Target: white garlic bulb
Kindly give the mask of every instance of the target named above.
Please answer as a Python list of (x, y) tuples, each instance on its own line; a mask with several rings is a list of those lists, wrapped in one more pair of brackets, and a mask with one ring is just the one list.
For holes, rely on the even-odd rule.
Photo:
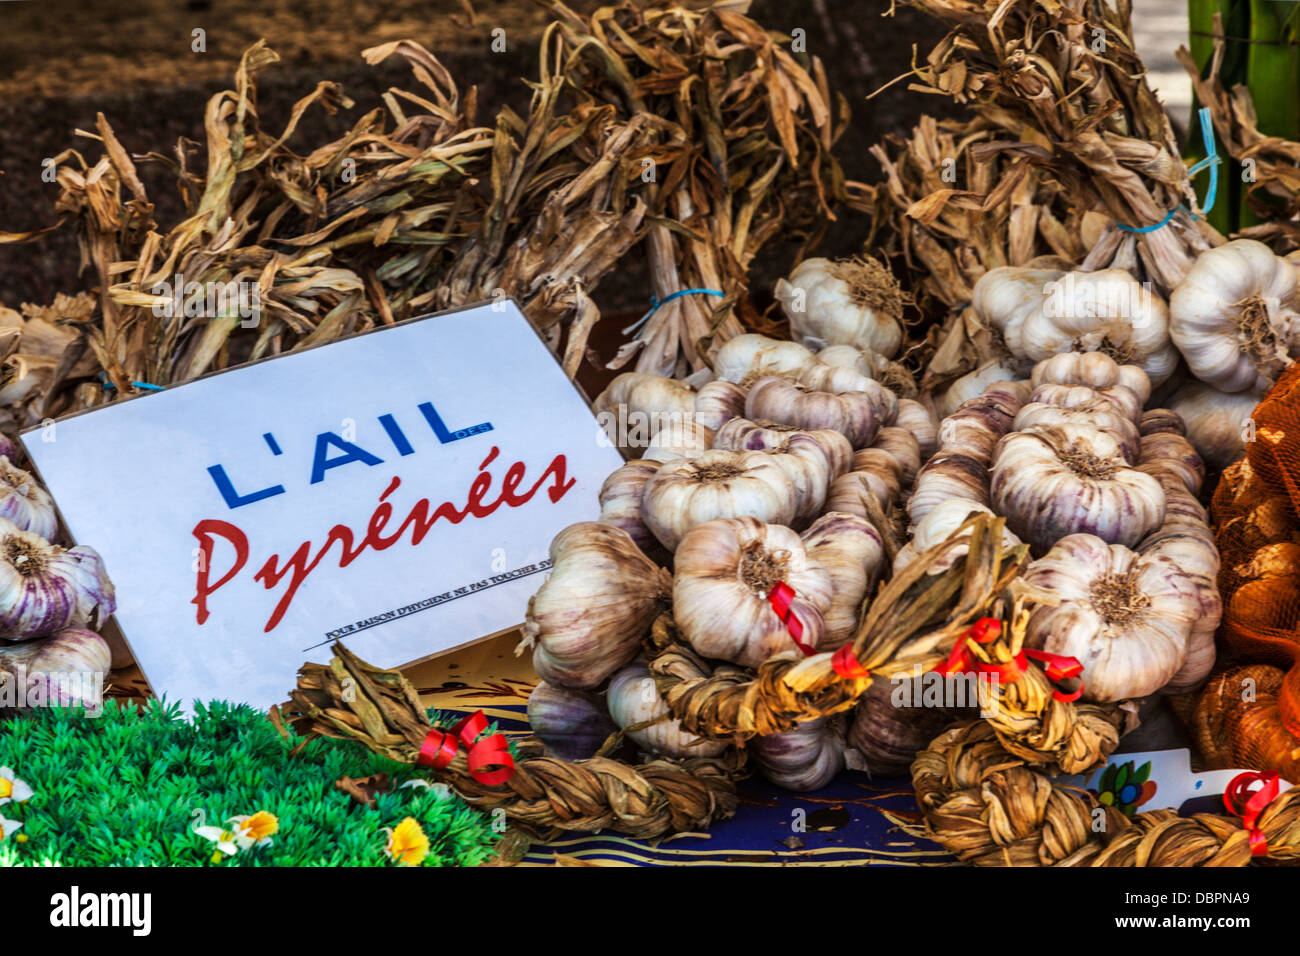
[(1007, 519), (1007, 525), (1039, 554), (1046, 552), (1062, 537), (1079, 532), (1095, 535), (1110, 543), (1133, 546), (1164, 520), (1165, 493), (1156, 479), (1127, 465), (1119, 441), (1111, 434), (1083, 425), (1056, 425), (1011, 433), (999, 443), (990, 472), (990, 497), (993, 509)]
[(563, 529), (550, 544), (551, 572), (529, 603), (519, 652), (532, 647), (534, 669), (548, 684), (581, 690), (597, 687), (610, 675), (637, 655), (641, 639), (665, 605), (670, 586), (670, 575), (645, 556), (622, 529), (597, 522), (581, 522)]
[(642, 498), (642, 516), (645, 523), (665, 547), (675, 550), (683, 535), (693, 527), (713, 519), (748, 515), (769, 523), (790, 525), (801, 511), (803, 504), (799, 491), (786, 468), (773, 455), (756, 451), (709, 450), (692, 459), (667, 462), (647, 481)]
[(1124, 415), (1110, 402), (1099, 396), (1091, 400), (1072, 406), (1052, 405), (1044, 403), (1029, 403), (1022, 408), (1013, 424), (1013, 430), (1022, 431), (1037, 426), (1072, 424), (1089, 425), (1108, 432), (1119, 441), (1125, 460), (1130, 464), (1138, 464), (1141, 452), (1141, 437), (1137, 427), (1131, 419)]
[(637, 459), (628, 462), (610, 474), (601, 487), (598, 500), (601, 506), (599, 521), (618, 527), (628, 534), (639, 549), (649, 555), (651, 550), (659, 546), (658, 540), (645, 524), (642, 518), (641, 504), (645, 485), (658, 470), (661, 463), (653, 460)]
[(776, 584), (783, 582), (795, 592), (789, 611), (803, 629), (799, 641), (811, 649), (821, 644), (825, 631), (824, 616), (831, 604), (833, 584), (829, 573), (811, 558), (799, 536), (788, 528), (745, 516), (708, 521), (689, 530), (676, 550), (672, 608), (678, 629), (699, 654), (754, 669), (777, 653), (800, 652), (786, 625), (768, 601)]
[(767, 375), (794, 375), (810, 364), (819, 364), (812, 351), (795, 342), (772, 339), (756, 333), (748, 333), (730, 339), (720, 347), (714, 361), (714, 371), (717, 379), (746, 386), (755, 379)]
[(767, 780), (785, 789), (800, 792), (815, 791), (827, 785), (845, 767), (845, 746), (839, 722), (832, 718), (821, 717), (798, 724), (790, 731), (754, 738), (749, 747), (760, 772)]
[(773, 456), (775, 462), (784, 469), (795, 486), (800, 504), (795, 517), (796, 523), (803, 525), (822, 512), (833, 479), (848, 471), (854, 452), (842, 434), (828, 430), (805, 431), (792, 426), (782, 426), (771, 423), (755, 423), (745, 419), (732, 419), (714, 440), (716, 448), (764, 451)]
[(713, 447), (714, 431), (694, 420), (668, 422), (654, 433), (642, 458), (663, 462), (679, 459), (693, 458)]
[(10, 644), (0, 644), (0, 673), (6, 673), (25, 687), (25, 697), (31, 707), (38, 700), (47, 706), (85, 707), (88, 713), (100, 710), (105, 679), (111, 668), (112, 653), (106, 641), (92, 631), (77, 627), (70, 627), (56, 631), (52, 636)]
[(1174, 342), (1184, 356), (1193, 375), (1222, 392), (1268, 389), (1300, 346), (1300, 322), (1296, 268), (1258, 240), (1237, 239), (1200, 254), (1171, 296), (1170, 330)]
[(87, 546), (64, 549), (31, 532), (21, 530), (9, 520), (0, 518), (0, 639), (18, 640), (49, 635), (71, 626), (100, 625), (115, 611), (115, 593), (98, 552)]
[(695, 391), (684, 382), (647, 373), (627, 372), (617, 376), (593, 403), (592, 410), (611, 441), (624, 451), (644, 449), (656, 432), (668, 424), (686, 422), (694, 417)]
[(879, 422), (883, 425), (891, 424), (896, 420), (900, 399), (894, 392), (875, 380), (851, 368), (827, 365), (819, 362), (803, 367), (793, 379), (798, 384), (816, 391), (836, 394), (851, 393), (861, 393), (866, 395)]
[(684, 731), (677, 719), (667, 716), (670, 709), (658, 691), (653, 678), (643, 661), (637, 661), (618, 671), (611, 679), (607, 697), (611, 717), (620, 728), (625, 729), (653, 721), (649, 726), (628, 732), (627, 736), (646, 750), (658, 755), (680, 758), (716, 756), (726, 750), (726, 741), (707, 740)]
[(747, 389), (729, 381), (715, 380), (700, 387), (695, 397), (695, 421), (715, 432), (732, 419), (743, 415)]
[[(896, 554), (894, 562), (895, 572), (901, 570), (917, 557), (942, 543), (958, 530), (972, 514), (994, 514), (988, 507), (976, 501), (954, 498), (939, 503), (908, 531), (912, 537)], [(948, 569), (954, 563), (969, 552), (969, 543), (955, 544), (927, 567), (927, 573), (937, 574)], [(1002, 536), (1003, 549), (1008, 550), (1020, 544), (1019, 538), (1008, 528), (1004, 526)]]
[(1015, 267), (999, 267), (984, 274), (973, 289), (972, 302), (981, 317), (1001, 331), (1008, 350), (1018, 358), (1038, 362), (1056, 354), (1075, 351), (1106, 351), (1144, 369), (1153, 385), (1160, 385), (1174, 372), (1179, 354), (1170, 340), (1168, 306), (1122, 269), (1059, 273)]
[(923, 462), (933, 455), (937, 447), (937, 434), (938, 422), (933, 414), (919, 402), (905, 398), (900, 398), (898, 408), (892, 427), (902, 428), (911, 433), (917, 441), (920, 455), (920, 461)]
[(48, 540), (54, 539), (58, 531), (58, 523), (52, 499), (31, 474), (12, 464), (8, 457), (0, 457), (0, 517), (8, 520), (21, 530), (28, 531)]
[(1128, 387), (1119, 385), (1101, 388), (1044, 383), (1034, 389), (1030, 396), (1029, 402), (1068, 408), (1088, 406), (1099, 400), (1107, 401), (1123, 416), (1136, 424), (1141, 420), (1143, 409), (1139, 396)]
[(825, 632), (818, 650), (833, 650), (854, 638), (859, 621), (859, 611), (878, 575), (884, 554), (883, 543), (880, 534), (872, 524), (862, 517), (845, 513), (827, 512), (801, 535), (810, 559), (826, 570), (831, 580), (831, 601), (824, 613)]
[(1165, 471), (1175, 475), (1192, 495), (1199, 494), (1205, 475), (1203, 460), (1189, 441), (1182, 436), (1167, 431), (1141, 437), (1140, 442), (1140, 462), (1138, 469), (1157, 477), (1160, 471)]
[(1051, 653), (1074, 657), (1083, 665), (1084, 697), (1097, 701), (1114, 701), (1149, 695), (1164, 687), (1181, 669), (1187, 657), (1190, 629), (1201, 612), (1201, 603), (1189, 588), (1185, 572), (1171, 561), (1138, 554), (1121, 545), (1109, 544), (1093, 535), (1077, 534), (1064, 537), (1042, 558), (1030, 564), (1025, 573), (1026, 583), (1050, 591), (1061, 603), (1036, 609), (1029, 619), (1025, 642)]
[(1010, 362), (991, 361), (955, 380), (936, 400), (935, 405), (936, 411), (941, 419), (950, 415), (965, 402), (982, 394), (987, 387), (995, 382), (1016, 380), (1021, 377)]
[(957, 452), (950, 452), (942, 449), (924, 465), (918, 474), (912, 494), (907, 503), (907, 512), (914, 527), (936, 507), (948, 500), (966, 500), (985, 506), (990, 505), (989, 488), (990, 475), (987, 464), (975, 457)]
[(867, 451), (883, 451), (898, 465), (900, 481), (903, 487), (910, 487), (922, 463), (922, 447), (916, 435), (904, 425), (882, 427), (878, 432), (875, 440)]
[(1140, 404), (1145, 405), (1151, 396), (1151, 382), (1144, 370), (1134, 365), (1122, 365), (1103, 352), (1090, 351), (1063, 353), (1052, 356), (1037, 363), (1031, 373), (1031, 383), (1034, 388), (1044, 384), (1080, 385), (1098, 389), (1103, 389), (1118, 385), (1127, 387), (1137, 395)]
[(870, 445), (882, 423), (871, 396), (861, 391), (832, 392), (815, 390), (781, 378), (768, 376), (758, 379), (750, 389), (746, 400), (745, 417), (752, 420), (768, 420), (810, 429), (831, 429), (844, 435), (855, 449)]
[(896, 281), (887, 269), (874, 259), (868, 258), (835, 261), (822, 258), (811, 258), (800, 263), (788, 280), (779, 280), (773, 292), (790, 322), (793, 337), (813, 349), (844, 345), (869, 349), (888, 358), (895, 356), (902, 342), (902, 296)]
[(1263, 395), (1253, 390), (1230, 393), (1222, 392), (1203, 382), (1190, 382), (1175, 393), (1169, 401), (1170, 409), (1178, 414), (1185, 424), (1187, 436), (1206, 461), (1220, 470), (1245, 455), (1245, 440), (1253, 434), (1253, 413)]

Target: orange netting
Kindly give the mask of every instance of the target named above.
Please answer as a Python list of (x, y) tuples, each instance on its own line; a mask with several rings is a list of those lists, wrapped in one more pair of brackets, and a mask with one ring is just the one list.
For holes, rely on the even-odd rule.
[(1287, 779), (1300, 783), (1300, 517), (1300, 362), (1290, 366), (1254, 412), (1253, 436), (1247, 433), (1246, 458), (1228, 467), (1214, 495), (1211, 509), (1222, 561), (1219, 583), (1225, 610), (1220, 634), (1222, 650), (1237, 664), (1251, 664), (1217, 675), (1199, 698), (1197, 720), (1208, 758), (1233, 765), (1276, 769)]

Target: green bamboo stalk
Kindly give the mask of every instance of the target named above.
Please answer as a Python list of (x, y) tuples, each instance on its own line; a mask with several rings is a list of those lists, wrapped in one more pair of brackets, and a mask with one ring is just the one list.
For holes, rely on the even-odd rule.
[[(1188, 0), (1189, 49), (1203, 77), (1207, 75), (1214, 51), (1215, 13), (1220, 15), (1225, 37), (1246, 37), (1249, 30), (1249, 0)], [(1228, 175), (1220, 174), (1219, 191), (1216, 203), (1207, 218), (1210, 224), (1225, 236), (1239, 228), (1238, 213), (1242, 199), (1242, 184), (1236, 170), (1228, 170)], [(1220, 76), (1226, 88), (1246, 82), (1247, 44), (1228, 40), (1225, 46)], [(1188, 137), (1184, 152), (1191, 163), (1207, 155), (1200, 137), (1200, 124), (1196, 114), (1203, 104), (1194, 100), (1192, 114), (1187, 126)], [(1205, 196), (1209, 182), (1209, 171), (1205, 170), (1195, 178), (1194, 185), (1199, 196)]]
[[(1300, 48), (1297, 44), (1297, 25), (1300, 21), (1300, 2), (1272, 0), (1250, 0), (1250, 43), (1248, 48), (1246, 81), (1254, 104), (1259, 129), (1262, 133), (1293, 141), (1300, 140)], [(1246, 203), (1243, 189), (1239, 222), (1244, 227), (1261, 221)]]

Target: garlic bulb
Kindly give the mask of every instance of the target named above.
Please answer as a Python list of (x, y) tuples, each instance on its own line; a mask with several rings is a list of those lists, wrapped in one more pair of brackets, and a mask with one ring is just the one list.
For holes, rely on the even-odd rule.
[(898, 409), (892, 426), (904, 429), (913, 435), (917, 441), (922, 462), (930, 457), (937, 448), (937, 433), (938, 423), (932, 413), (919, 402), (902, 397), (898, 404)]
[(854, 638), (859, 621), (859, 611), (878, 575), (884, 554), (883, 544), (880, 534), (868, 520), (853, 514), (829, 512), (817, 520), (801, 537), (810, 559), (825, 569), (830, 578), (831, 596), (830, 605), (824, 612), (825, 633), (818, 646), (819, 650), (833, 650)]
[(800, 642), (813, 649), (821, 643), (825, 632), (824, 616), (831, 606), (833, 585), (830, 574), (811, 558), (799, 536), (788, 528), (746, 516), (709, 521), (688, 531), (676, 551), (673, 591), (673, 612), (678, 629), (700, 655), (755, 668), (775, 654), (799, 651), (786, 626), (768, 601), (771, 590), (782, 581), (795, 592), (789, 612), (802, 626)]
[(669, 716), (669, 707), (658, 691), (653, 678), (643, 661), (637, 661), (620, 670), (612, 677), (607, 695), (610, 714), (616, 724), (624, 730), (651, 721), (655, 721), (642, 729), (629, 731), (626, 735), (646, 750), (659, 755), (678, 758), (717, 756), (727, 748), (726, 741), (707, 740), (683, 731), (678, 720)]
[(560, 531), (550, 546), (552, 566), (546, 580), (529, 602), (522, 640), (517, 653), (532, 647), (534, 669), (547, 683), (574, 689), (593, 689), (636, 655), (642, 637), (663, 608), (670, 585), (670, 576), (642, 553), (625, 531), (600, 522), (579, 522)]
[(1297, 313), (1297, 276), (1295, 267), (1258, 240), (1237, 239), (1200, 254), (1171, 296), (1170, 333), (1193, 375), (1222, 392), (1268, 389), (1300, 346), (1300, 317)]
[(936, 401), (936, 411), (941, 419), (950, 415), (965, 402), (982, 394), (988, 385), (1001, 381), (1016, 380), (1020, 377), (1010, 363), (993, 361), (986, 363), (975, 370), (955, 380)]
[(0, 672), (6, 672), (22, 683), (28, 706), (35, 706), (38, 699), (44, 706), (85, 707), (89, 713), (98, 711), (101, 705), (105, 677), (111, 669), (111, 651), (106, 641), (94, 632), (78, 627), (57, 630), (52, 636), (0, 646)]
[(765, 452), (710, 450), (693, 459), (667, 462), (647, 481), (642, 498), (642, 516), (645, 523), (664, 546), (674, 551), (684, 535), (693, 527), (713, 519), (748, 515), (765, 522), (790, 525), (803, 508), (800, 492), (786, 467)]
[(1100, 399), (1109, 403), (1121, 414), (1135, 424), (1140, 421), (1143, 411), (1142, 403), (1138, 395), (1126, 386), (1113, 386), (1097, 389), (1086, 386), (1071, 386), (1046, 383), (1035, 388), (1030, 396), (1029, 403), (1038, 403), (1068, 408), (1088, 406)]
[(785, 789), (800, 792), (815, 791), (827, 785), (845, 766), (845, 748), (839, 722), (831, 718), (822, 717), (800, 723), (791, 731), (754, 738), (749, 747), (760, 772), (767, 780)]
[(715, 432), (732, 419), (743, 415), (745, 401), (747, 390), (732, 382), (716, 380), (701, 386), (695, 397), (695, 421)]
[(1051, 591), (1061, 604), (1036, 608), (1027, 625), (1026, 642), (1049, 652), (1076, 658), (1083, 665), (1084, 697), (1096, 701), (1113, 701), (1150, 695), (1166, 685), (1186, 661), (1191, 626), (1201, 613), (1201, 603), (1187, 584), (1185, 572), (1171, 561), (1143, 555), (1088, 534), (1072, 534), (1062, 539), (1042, 558), (1030, 564), (1024, 575), (1028, 584)]
[(765, 420), (757, 422), (738, 416), (727, 423), (714, 436), (714, 448), (725, 450), (739, 450), (778, 452), (784, 450), (793, 436), (803, 436), (811, 439), (824, 448), (831, 467), (833, 478), (848, 471), (852, 463), (854, 453), (846, 438), (838, 432), (830, 429), (807, 429)]
[[(895, 460), (881, 450), (872, 448), (861, 451), (854, 457), (865, 456), (858, 461), (861, 466), (838, 478), (832, 483), (825, 506), (826, 511), (850, 514), (871, 521), (873, 513), (888, 515), (890, 508), (901, 492), (900, 471)], [(869, 453), (875, 458), (868, 460), (863, 453)]]
[(1072, 424), (1089, 425), (1107, 432), (1118, 440), (1126, 463), (1137, 464), (1141, 453), (1141, 437), (1137, 427), (1131, 419), (1120, 413), (1112, 403), (1100, 397), (1070, 407), (1031, 402), (1023, 407), (1013, 423), (1013, 430), (1022, 431), (1037, 426)]
[(998, 267), (984, 274), (973, 289), (972, 302), (980, 316), (1000, 331), (1011, 354), (1035, 363), (1059, 353), (1078, 351), (1103, 351), (1144, 369), (1153, 385), (1160, 385), (1174, 372), (1179, 354), (1170, 341), (1170, 313), (1164, 302), (1122, 269), (1059, 273), (1015, 267)]
[(7, 519), (0, 519), (0, 639), (15, 640), (44, 636), (71, 626), (99, 625), (115, 611), (115, 593), (98, 552), (87, 546), (64, 549), (31, 532), (21, 530)]
[(1139, 422), (1139, 433), (1143, 436), (1166, 432), (1186, 436), (1187, 432), (1186, 426), (1181, 416), (1173, 410), (1165, 408), (1148, 410), (1143, 413)]
[(854, 454), (847, 439), (839, 433), (827, 430), (803, 431), (787, 425), (758, 424), (743, 418), (737, 418), (727, 423), (728, 432), (719, 447), (729, 448), (734, 444), (746, 449), (768, 452), (794, 484), (800, 504), (793, 520), (802, 526), (822, 513), (832, 481), (848, 470)]
[(831, 429), (844, 435), (855, 449), (869, 446), (882, 422), (868, 393), (857, 391), (838, 393), (815, 390), (781, 378), (768, 376), (758, 379), (750, 389), (746, 400), (745, 417), (754, 420), (769, 420), (808, 429)]
[(824, 364), (851, 368), (883, 384), (901, 397), (914, 398), (917, 393), (916, 382), (912, 375), (903, 365), (871, 350), (844, 345), (826, 347), (815, 354), (816, 358)]
[(917, 524), (936, 507), (946, 501), (955, 499), (970, 501), (987, 507), (990, 503), (989, 490), (989, 470), (986, 463), (973, 456), (941, 450), (919, 471), (913, 492), (907, 503), (908, 515), (913, 525)]
[(893, 776), (906, 774), (918, 751), (925, 748), (940, 735), (949, 724), (966, 715), (944, 708), (923, 705), (924, 690), (920, 679), (899, 679), (888, 681), (876, 679), (858, 700), (847, 735), (847, 744), (859, 754), (867, 771), (873, 775)]
[(13, 465), (8, 457), (0, 457), (0, 517), (8, 520), (21, 530), (28, 531), (48, 540), (54, 539), (58, 531), (58, 523), (52, 499), (31, 474)]
[(818, 363), (813, 352), (798, 343), (772, 339), (762, 335), (751, 333), (732, 338), (721, 346), (714, 361), (716, 379), (746, 386), (755, 379), (767, 375), (779, 376), (796, 374), (808, 365)]
[(1204, 463), (1197, 451), (1187, 439), (1177, 434), (1165, 432), (1146, 436), (1140, 439), (1141, 454), (1138, 469), (1154, 476), (1161, 471), (1166, 471), (1177, 476), (1188, 491), (1194, 495), (1199, 494), (1205, 475)]
[(1009, 434), (998, 444), (990, 474), (990, 497), (994, 511), (1006, 517), (1008, 526), (1040, 555), (1064, 536), (1081, 532), (1098, 536), (1109, 543), (1133, 546), (1164, 520), (1165, 493), (1156, 479), (1127, 465), (1118, 439), (1105, 432), (1082, 425), (1039, 426), (1031, 430)]
[(867, 451), (876, 450), (886, 453), (899, 467), (899, 476), (902, 486), (907, 487), (911, 486), (922, 463), (922, 454), (921, 445), (914, 433), (902, 425), (882, 427), (878, 432), (875, 440)]
[(1206, 461), (1220, 470), (1245, 455), (1245, 439), (1253, 434), (1253, 412), (1263, 396), (1252, 389), (1234, 393), (1224, 393), (1203, 382), (1191, 382), (1177, 391), (1169, 401), (1170, 408), (1180, 416), (1185, 424), (1187, 436)]
[(610, 439), (623, 451), (645, 448), (654, 434), (667, 424), (692, 421), (695, 404), (695, 392), (689, 385), (676, 380), (646, 373), (629, 372), (618, 375), (594, 401), (592, 407), (598, 421)]
[[(977, 501), (953, 498), (939, 503), (910, 529), (911, 539), (895, 554), (894, 571), (900, 571), (920, 555), (942, 543), (960, 528), (972, 514), (993, 514), (992, 510)], [(927, 568), (927, 573), (937, 574), (948, 569), (957, 560), (969, 553), (969, 544), (955, 544)], [(1005, 551), (1013, 548), (1022, 542), (1004, 525), (1002, 537), (1002, 545)]]
[(609, 714), (605, 701), (596, 693), (558, 687), (541, 680), (534, 688), (528, 700), (527, 709), (528, 723), (535, 735), (544, 742), (549, 752), (561, 759), (573, 761), (591, 758), (617, 729)]
[(659, 461), (636, 459), (628, 462), (610, 474), (601, 487), (599, 494), (601, 512), (598, 520), (621, 529), (629, 535), (638, 548), (648, 555), (659, 546), (658, 540), (645, 524), (642, 518), (641, 504), (645, 485), (661, 466)]
[(822, 258), (810, 258), (799, 264), (788, 280), (779, 280), (773, 292), (790, 322), (793, 337), (811, 348), (818, 349), (828, 346), (845, 345), (869, 349), (891, 359), (896, 354), (902, 342), (901, 320), (903, 300), (897, 282), (886, 268), (874, 259), (866, 258), (834, 261)]
[(654, 433), (642, 458), (663, 462), (679, 459), (693, 458), (713, 447), (714, 431), (694, 420), (668, 422)]
[(852, 393), (862, 393), (867, 397), (876, 416), (882, 426), (894, 423), (898, 411), (900, 400), (896, 394), (877, 381), (850, 368), (827, 365), (816, 362), (801, 369), (793, 379), (797, 384), (816, 391), (835, 394)]
[(1201, 684), (1209, 676), (1217, 657), (1215, 638), (1222, 616), (1222, 602), (1216, 581), (1219, 569), (1218, 553), (1208, 534), (1208, 529), (1202, 525), (1206, 533), (1204, 537), (1185, 528), (1174, 526), (1150, 544), (1144, 542), (1139, 552), (1147, 559), (1155, 558), (1168, 562), (1180, 572), (1169, 579), (1182, 586), (1189, 599), (1196, 602), (1198, 612), (1190, 627), (1186, 653), (1182, 665), (1161, 689), (1168, 694), (1187, 693)]
[(1044, 384), (1079, 385), (1099, 389), (1103, 389), (1118, 385), (1129, 388), (1137, 397), (1140, 405), (1145, 405), (1150, 398), (1152, 383), (1144, 370), (1134, 365), (1122, 365), (1103, 352), (1064, 352), (1038, 362), (1031, 373), (1031, 383), (1034, 388)]

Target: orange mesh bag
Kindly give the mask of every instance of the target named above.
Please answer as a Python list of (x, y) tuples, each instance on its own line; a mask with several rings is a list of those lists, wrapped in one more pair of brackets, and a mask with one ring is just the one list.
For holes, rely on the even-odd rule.
[(1300, 362), (1290, 366), (1254, 412), (1254, 437), (1246, 445), (1246, 458), (1228, 467), (1215, 493), (1211, 510), (1222, 560), (1219, 585), (1225, 608), (1220, 636), (1223, 650), (1237, 662), (1258, 666), (1238, 667), (1217, 676), (1199, 697), (1196, 720), (1208, 759), (1219, 764), (1273, 769), (1292, 782), (1300, 783), (1300, 406)]

